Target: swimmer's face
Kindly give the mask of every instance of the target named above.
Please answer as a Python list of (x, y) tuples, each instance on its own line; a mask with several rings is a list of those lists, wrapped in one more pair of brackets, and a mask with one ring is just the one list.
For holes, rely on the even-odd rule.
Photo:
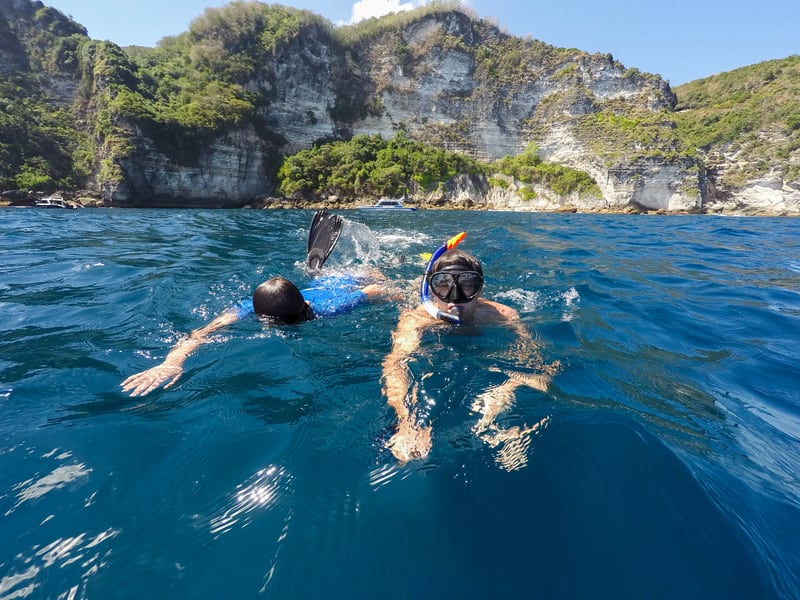
[(467, 317), (475, 312), (484, 282), (482, 265), (472, 254), (456, 249), (452, 249), (445, 252), (432, 266), (432, 271), (428, 276), (428, 287), (439, 310), (450, 312), (457, 307), (462, 317)]
[(450, 266), (431, 275), (429, 285), (439, 309), (450, 313), (454, 308), (458, 308), (461, 317), (468, 317), (474, 312), (483, 287), (483, 278), (481, 274), (461, 266)]
[(482, 289), (484, 280), (481, 273), (457, 265), (447, 267), (429, 275), (429, 288), (437, 298), (443, 301), (458, 304), (466, 304), (478, 296)]

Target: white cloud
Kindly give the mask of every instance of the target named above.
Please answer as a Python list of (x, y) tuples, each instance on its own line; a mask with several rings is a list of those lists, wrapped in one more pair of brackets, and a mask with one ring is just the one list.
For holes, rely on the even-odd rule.
[(379, 17), (391, 13), (396, 13), (413, 9), (415, 5), (409, 2), (401, 3), (400, 0), (360, 0), (352, 6), (352, 15), (349, 23), (353, 24), (363, 20), (375, 17)]

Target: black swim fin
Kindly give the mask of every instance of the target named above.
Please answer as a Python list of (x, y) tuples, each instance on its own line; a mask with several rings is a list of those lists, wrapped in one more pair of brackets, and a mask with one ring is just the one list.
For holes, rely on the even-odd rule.
[(309, 230), (307, 246), (306, 268), (310, 271), (316, 271), (320, 269), (329, 256), (336, 244), (341, 233), (343, 222), (341, 217), (319, 209), (314, 216)]

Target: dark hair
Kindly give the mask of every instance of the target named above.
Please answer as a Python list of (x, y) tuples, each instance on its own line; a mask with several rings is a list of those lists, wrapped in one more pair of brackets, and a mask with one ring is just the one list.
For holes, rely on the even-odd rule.
[(436, 261), (432, 267), (432, 272), (434, 273), (448, 268), (457, 267), (464, 267), (464, 270), (475, 271), (483, 275), (482, 265), (478, 259), (470, 253), (459, 249), (445, 251)]
[(255, 313), (273, 318), (280, 323), (291, 324), (312, 318), (312, 313), (300, 291), (292, 282), (282, 277), (274, 277), (258, 285), (253, 294), (253, 306)]

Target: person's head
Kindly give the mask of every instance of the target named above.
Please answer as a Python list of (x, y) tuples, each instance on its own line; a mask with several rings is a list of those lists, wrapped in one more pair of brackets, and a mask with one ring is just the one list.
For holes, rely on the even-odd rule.
[(482, 266), (479, 260), (468, 252), (456, 248), (445, 252), (433, 265), (429, 277), (429, 287), (434, 296), (449, 308), (456, 305), (467, 307), (471, 302), (479, 297), (484, 283)]
[(274, 277), (258, 285), (253, 294), (253, 307), (256, 314), (269, 317), (282, 324), (291, 324), (311, 319), (313, 314), (298, 288), (290, 281), (282, 277)]

